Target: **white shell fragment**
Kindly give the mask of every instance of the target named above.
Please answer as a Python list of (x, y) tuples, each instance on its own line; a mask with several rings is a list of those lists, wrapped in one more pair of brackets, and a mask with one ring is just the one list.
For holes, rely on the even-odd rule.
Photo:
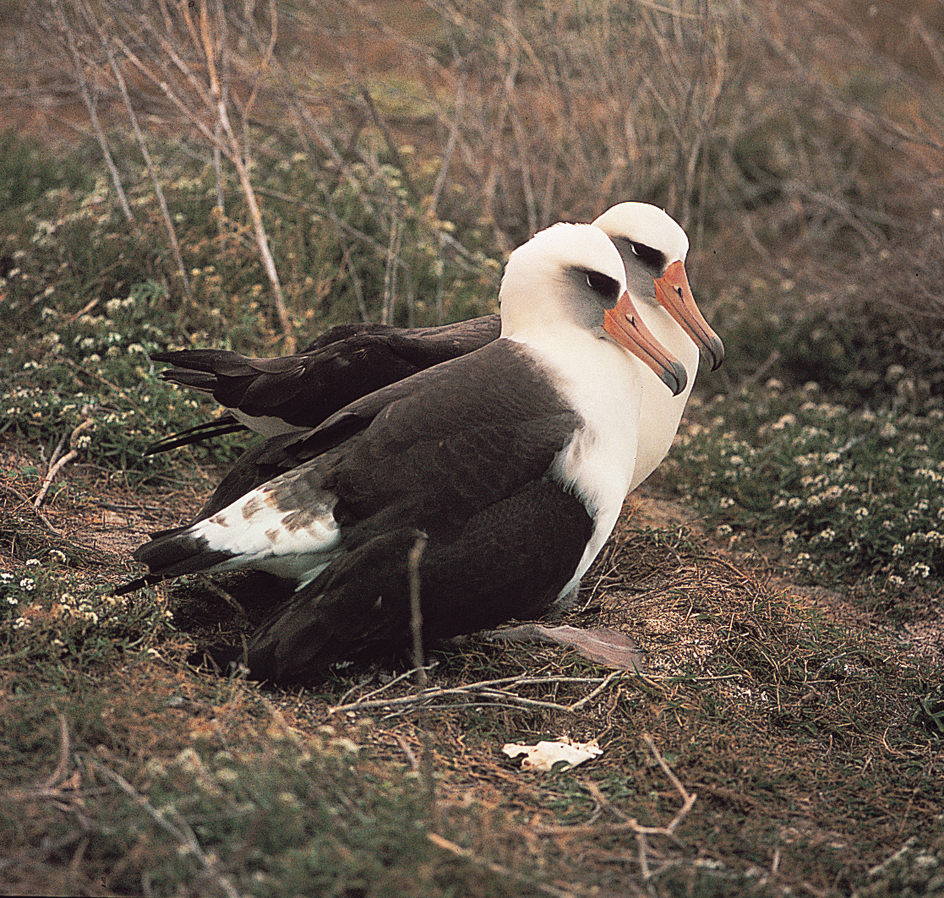
[(502, 751), (512, 759), (525, 754), (522, 768), (545, 772), (550, 771), (561, 762), (566, 762), (567, 770), (604, 753), (595, 739), (585, 743), (574, 742), (565, 738), (557, 742), (542, 741), (533, 746), (512, 743), (504, 744)]

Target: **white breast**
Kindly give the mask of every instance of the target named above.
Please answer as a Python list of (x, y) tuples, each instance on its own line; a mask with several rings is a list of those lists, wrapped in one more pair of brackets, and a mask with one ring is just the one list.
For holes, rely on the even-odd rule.
[(639, 304), (640, 315), (660, 343), (682, 363), (688, 376), (686, 388), (675, 397), (651, 369), (644, 365), (638, 365), (642, 394), (639, 418), (639, 440), (637, 457), (629, 491), (633, 490), (655, 470), (668, 453), (679, 427), (680, 421), (694, 384), (699, 362), (699, 349), (675, 320), (661, 307)]
[(639, 439), (639, 416), (642, 388), (639, 372), (643, 365), (612, 341), (599, 338), (590, 332), (569, 330), (555, 339), (553, 334), (534, 335), (523, 344), (547, 372), (554, 386), (584, 422), (555, 460), (553, 473), (584, 502), (594, 521), (593, 532), (574, 575), (558, 595), (562, 599), (576, 586), (612, 532), (631, 484)]

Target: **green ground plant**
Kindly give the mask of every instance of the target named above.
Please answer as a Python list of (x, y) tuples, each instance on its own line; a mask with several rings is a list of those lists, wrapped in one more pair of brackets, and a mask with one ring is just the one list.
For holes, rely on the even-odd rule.
[(920, 416), (886, 407), (877, 411), (830, 402), (814, 382), (790, 390), (775, 379), (731, 396), (716, 396), (700, 410), (701, 423), (690, 425), (679, 442), (681, 451), (668, 467), (691, 498), (712, 512), (712, 519), (725, 533), (777, 541), (794, 562), (818, 580), (863, 580), (879, 591), (898, 593), (919, 586), (938, 589), (944, 576), (944, 509), (940, 484), (944, 476), (944, 412), (936, 408)]
[[(233, 224), (229, 236), (220, 227), (205, 169), (161, 156), (159, 147), (151, 152), (169, 178), (163, 187), (185, 247), (193, 300), (182, 298), (147, 246), (159, 229), (158, 208), (149, 190), (130, 193), (137, 217), (135, 228), (122, 220), (101, 180), (91, 193), (57, 184), (5, 210), (5, 275), (0, 281), (0, 313), (10, 340), (1, 361), (6, 387), (0, 394), (1, 427), (51, 448), (87, 420), (76, 447), (96, 462), (147, 476), (167, 471), (165, 459), (144, 454), (148, 446), (170, 429), (182, 429), (203, 420), (207, 410), (195, 399), (162, 383), (149, 355), (172, 348), (215, 346), (256, 354), (275, 343), (274, 324), (263, 305), (262, 268), (247, 255)], [(492, 311), (498, 266), (484, 255), (451, 258), (435, 234), (448, 232), (448, 222), (431, 227), (399, 197), (396, 233), (403, 246), (394, 264), (403, 288), (392, 287), (380, 259), (387, 256), (386, 238), (368, 219), (363, 194), (401, 191), (394, 168), (382, 165), (378, 175), (355, 165), (350, 174), (364, 179), (355, 186), (345, 180), (327, 199), (343, 229), (326, 220), (314, 198), (321, 181), (320, 161), (298, 154), (273, 166), (264, 184), (275, 196), (266, 219), (302, 339), (312, 338), (335, 322), (388, 319), (399, 324), (423, 324)], [(27, 198), (35, 169), (27, 165), (7, 169), (6, 193)], [(352, 240), (371, 245), (365, 259), (347, 269)], [(7, 152), (28, 158), (33, 150), (6, 136)], [(233, 456), (224, 448), (215, 458), (223, 463)]]

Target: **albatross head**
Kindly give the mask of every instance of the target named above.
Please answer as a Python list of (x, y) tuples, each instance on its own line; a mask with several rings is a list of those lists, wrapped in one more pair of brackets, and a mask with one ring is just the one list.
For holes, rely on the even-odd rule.
[(648, 365), (676, 396), (685, 388), (687, 377), (684, 366), (662, 346), (641, 320), (627, 290), (625, 269), (620, 254), (603, 231), (591, 225), (560, 223), (540, 232), (512, 253), (507, 263), (500, 290), (502, 336), (527, 341), (528, 336), (579, 329), (600, 338), (614, 341)]
[(724, 357), (724, 348), (721, 340), (708, 324), (695, 303), (684, 265), (690, 243), (683, 229), (664, 211), (651, 204), (625, 201), (612, 207), (592, 222), (609, 237), (621, 255), (625, 266), (628, 291), (638, 301), (656, 309), (661, 305), (710, 359), (712, 371), (720, 366)]

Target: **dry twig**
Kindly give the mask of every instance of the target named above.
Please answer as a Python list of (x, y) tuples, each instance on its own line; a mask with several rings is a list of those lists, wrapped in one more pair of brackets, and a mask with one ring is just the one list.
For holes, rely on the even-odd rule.
[(640, 824), (637, 818), (629, 816), (611, 803), (596, 784), (590, 781), (583, 784), (600, 808), (609, 811), (621, 821), (614, 824), (600, 824), (592, 822), (574, 826), (540, 826), (535, 830), (542, 835), (577, 835), (607, 833), (632, 832), (636, 839), (640, 869), (644, 880), (649, 880), (652, 875), (649, 859), (651, 848), (648, 842), (649, 836), (662, 836), (677, 843), (676, 831), (687, 816), (696, 801), (697, 794), (688, 792), (666, 762), (649, 735), (643, 734), (642, 738), (654, 758), (682, 798), (682, 805), (668, 824), (663, 826), (652, 826)]
[(62, 441), (50, 461), (50, 466), (44, 478), (40, 489), (33, 503), (34, 510), (39, 510), (56, 476), (63, 467), (78, 456), (78, 439), (81, 433), (94, 425), (94, 419), (89, 416), (89, 409), (83, 409), (84, 420), (74, 429), (69, 438), (70, 451), (57, 460), (57, 453), (61, 451)]
[(107, 56), (109, 64), (119, 90), (140, 151), (148, 172), (155, 195), (157, 199), (173, 254), (178, 274), (187, 303), (193, 298), (191, 288), (176, 232), (159, 178), (133, 107), (126, 83), (114, 54), (112, 43), (101, 27), (95, 11), (86, 0), (82, 5), (86, 18), (92, 25), (101, 45)]
[(416, 674), (417, 687), (421, 690), (427, 689), (427, 677), (424, 665), (424, 659), (422, 635), (422, 615), (420, 599), (420, 580), (419, 565), (428, 540), (425, 536), (419, 535), (408, 557), (411, 613), (411, 628), (413, 644), (413, 655)]
[[(277, 313), (282, 327), (285, 351), (288, 355), (295, 351), (296, 343), (292, 324), (286, 307), (284, 294), (269, 244), (260, 209), (244, 157), (244, 152), (232, 126), (228, 113), (229, 95), (220, 79), (216, 64), (217, 54), (225, 61), (229, 50), (223, 41), (217, 37), (221, 31), (220, 24), (225, 22), (225, 12), (220, 5), (216, 6), (216, 27), (211, 27), (206, 4), (202, 4), (200, 18), (200, 40), (205, 56), (210, 84), (210, 94), (217, 118), (217, 123), (225, 135), (227, 155), (237, 172), (253, 225), (257, 245), (273, 294)], [(266, 70), (274, 48), (277, 18), (272, 4), (272, 38), (260, 68), (260, 74)], [(184, 9), (189, 28), (193, 29), (188, 11)], [(244, 114), (248, 115), (248, 107), (257, 94), (255, 89)]]
[(526, 877), (504, 866), (477, 856), (473, 852), (434, 832), (426, 834), (428, 840), (439, 848), (476, 865), (482, 867), (499, 876), (526, 884), (530, 887), (554, 898), (576, 898), (575, 893), (535, 882), (530, 877)]
[[(626, 672), (615, 671), (604, 678), (564, 677), (533, 677), (519, 676), (488, 680), (451, 688), (434, 687), (425, 689), (403, 697), (384, 699), (365, 699), (327, 709), (329, 714), (372, 708), (399, 708), (398, 713), (408, 713), (426, 708), (434, 700), (447, 697), (463, 696), (475, 699), (476, 703), (489, 702), (507, 702), (513, 706), (544, 709), (575, 713), (584, 707), (604, 691), (618, 677)], [(595, 685), (594, 689), (582, 698), (569, 705), (526, 698), (501, 687), (512, 686), (573, 684)]]
[(60, 29), (65, 37), (76, 80), (84, 103), (89, 114), (91, 124), (100, 147), (121, 207), (127, 221), (134, 224), (135, 220), (123, 188), (118, 170), (97, 114), (97, 105), (93, 99), (88, 80), (85, 75), (85, 68), (77, 48), (74, 32), (66, 14), (62, 7), (61, 0), (54, 0), (54, 6)]
[(25, 506), (29, 507), (47, 530), (57, 536), (61, 536), (62, 532), (54, 526), (38, 508), (33, 507), (32, 501), (26, 496), (10, 484), (6, 483), (0, 482), (0, 489), (6, 492), (22, 502)]
[[(5, 791), (5, 796), (12, 801), (27, 802), (40, 800), (52, 802), (59, 809), (70, 813), (75, 817), (81, 828), (84, 837), (96, 827), (84, 811), (84, 804), (80, 790), (82, 779), (80, 770), (76, 768), (70, 771), (71, 742), (67, 720), (62, 713), (58, 713), (60, 745), (56, 768), (39, 787), (14, 788)], [(62, 845), (69, 844), (77, 840), (71, 834)]]

